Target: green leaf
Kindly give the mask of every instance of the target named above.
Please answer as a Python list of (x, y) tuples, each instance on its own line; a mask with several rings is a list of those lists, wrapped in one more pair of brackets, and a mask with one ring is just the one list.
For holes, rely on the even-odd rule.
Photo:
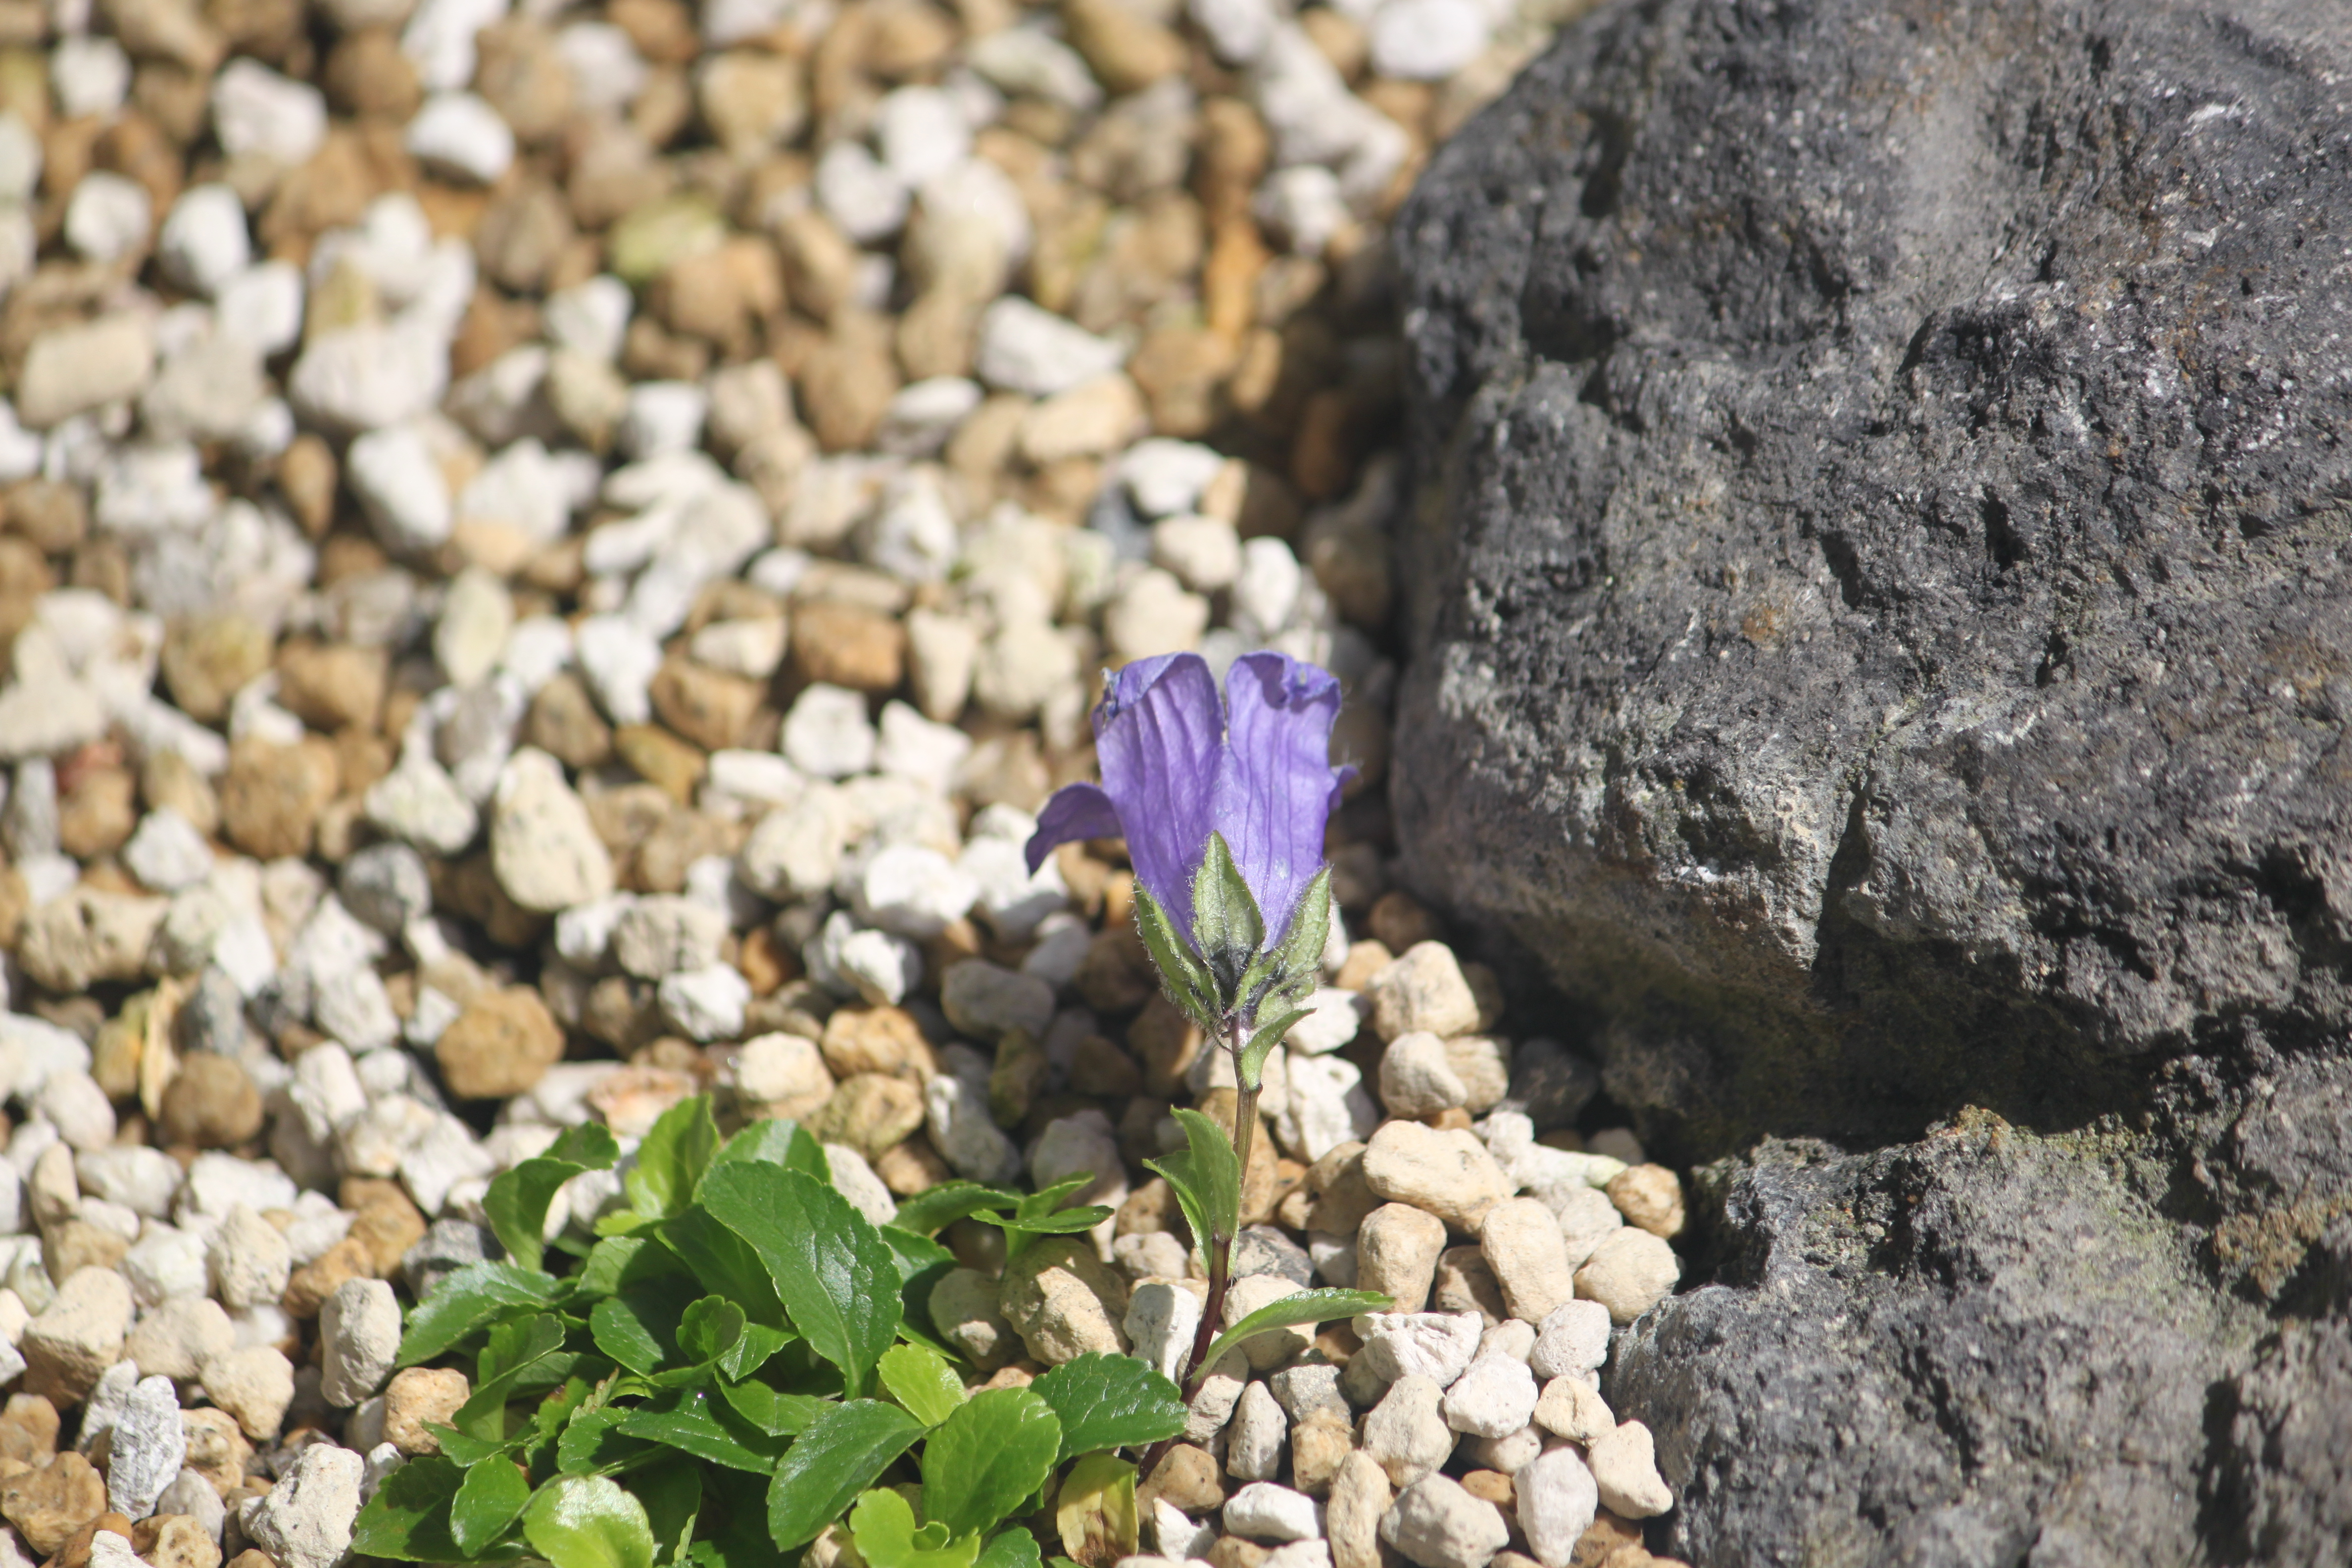
[(1280, 1042), (1294, 1025), (1307, 1016), (1307, 1010), (1294, 1008), (1255, 1029), (1241, 1053), (1237, 1072), (1241, 1088), (1255, 1090), (1261, 1088), (1263, 1063), (1273, 1047)]
[(715, 1361), (739, 1341), (749, 1321), (740, 1308), (719, 1296), (706, 1296), (688, 1304), (684, 1310), (677, 1331), (678, 1346), (689, 1359), (698, 1363)]
[(772, 1473), (782, 1448), (769, 1441), (754, 1447), (719, 1423), (697, 1400), (674, 1411), (657, 1411), (641, 1408), (628, 1412), (617, 1427), (623, 1435), (680, 1450), (698, 1458), (757, 1474)]
[(681, 1280), (667, 1279), (632, 1288), (598, 1302), (590, 1313), (590, 1328), (597, 1347), (604, 1354), (641, 1375), (649, 1375), (679, 1355), (679, 1319), (687, 1305), (680, 1298), (693, 1287)]
[(777, 1550), (793, 1552), (814, 1540), (925, 1431), (919, 1421), (898, 1406), (873, 1400), (855, 1400), (827, 1407), (786, 1452), (776, 1471), (769, 1494), (769, 1529)]
[(821, 1412), (831, 1407), (830, 1403), (812, 1395), (783, 1393), (763, 1383), (719, 1384), (718, 1392), (736, 1415), (760, 1431), (772, 1436), (797, 1436), (806, 1431)]
[(585, 1475), (615, 1468), (642, 1453), (642, 1445), (619, 1434), (617, 1428), (628, 1412), (608, 1406), (582, 1408), (574, 1412), (563, 1428), (557, 1443), (556, 1467), (561, 1473)]
[(1230, 1239), (1238, 1232), (1241, 1179), (1238, 1159), (1222, 1127), (1202, 1112), (1181, 1108), (1172, 1113), (1186, 1134), (1189, 1148), (1144, 1163), (1169, 1180), (1193, 1231), (1193, 1238), (1205, 1253), (1216, 1239)]
[(353, 1521), (352, 1550), (367, 1556), (409, 1562), (446, 1563), (461, 1560), (466, 1554), (450, 1531), (450, 1510), (466, 1475), (456, 1464), (441, 1457), (414, 1458), (386, 1477)]
[(566, 1130), (544, 1153), (517, 1165), (492, 1180), (482, 1202), (492, 1229), (513, 1260), (524, 1268), (537, 1268), (544, 1257), (544, 1219), (554, 1194), (565, 1183), (586, 1171), (609, 1169), (619, 1156), (618, 1145), (608, 1130), (599, 1123), (588, 1122)]
[(923, 1459), (925, 1518), (946, 1524), (951, 1534), (987, 1530), (1012, 1514), (1048, 1479), (1060, 1451), (1061, 1428), (1050, 1405), (1028, 1388), (1002, 1388), (982, 1392), (960, 1406), (929, 1436)]
[(877, 1366), (882, 1385), (898, 1402), (929, 1426), (938, 1426), (966, 1398), (961, 1381), (947, 1360), (932, 1349), (900, 1343), (884, 1353)]
[(1216, 985), (1220, 1014), (1232, 1011), (1238, 997), (1242, 977), (1257, 955), (1265, 936), (1264, 917), (1221, 832), (1212, 831), (1192, 883), (1195, 942)]
[(631, 1205), (639, 1215), (665, 1219), (681, 1212), (691, 1202), (698, 1183), (718, 1152), (720, 1141), (707, 1096), (695, 1096), (674, 1104), (658, 1118), (639, 1146), (635, 1163), (624, 1181)]
[(1204, 1030), (1213, 1035), (1219, 1028), (1219, 1001), (1215, 980), (1187, 938), (1177, 932), (1163, 908), (1139, 881), (1133, 888), (1134, 916), (1139, 936), (1160, 975), (1170, 999)]
[(530, 1482), (520, 1468), (502, 1458), (495, 1458), (469, 1468), (449, 1507), (449, 1531), (465, 1556), (473, 1557), (500, 1538), (520, 1514), (531, 1495)]
[(533, 1550), (557, 1568), (652, 1568), (655, 1546), (649, 1518), (643, 1504), (621, 1485), (604, 1477), (559, 1476), (537, 1491), (523, 1515), (524, 1534)]
[(566, 1334), (562, 1320), (551, 1313), (542, 1313), (520, 1321), (499, 1324), (491, 1330), (478, 1364), (476, 1384), (472, 1394), (453, 1416), (451, 1425), (475, 1437), (497, 1441), (504, 1438), (504, 1406), (511, 1396), (523, 1389), (561, 1383), (579, 1358), (562, 1349)]
[(665, 1244), (653, 1226), (648, 1226), (635, 1234), (605, 1238), (593, 1245), (576, 1278), (579, 1295), (593, 1297), (611, 1294), (661, 1279), (692, 1279), (684, 1259)]
[(1285, 1327), (1318, 1323), (1391, 1309), (1393, 1299), (1376, 1292), (1330, 1288), (1301, 1291), (1277, 1300), (1249, 1314), (1214, 1340), (1200, 1364), (1213, 1367), (1225, 1352), (1260, 1333)]
[(792, 1120), (772, 1119), (750, 1124), (727, 1142), (711, 1163), (711, 1170), (733, 1163), (766, 1163), (801, 1172), (829, 1186), (832, 1181), (829, 1163), (819, 1142), (806, 1130)]
[(951, 1540), (945, 1527), (934, 1521), (917, 1529), (912, 1509), (902, 1495), (891, 1489), (877, 1489), (863, 1494), (849, 1516), (850, 1531), (858, 1553), (871, 1568), (971, 1568), (982, 1546), (977, 1533)]
[(854, 1397), (865, 1390), (877, 1357), (893, 1343), (900, 1319), (899, 1269), (890, 1245), (840, 1194), (803, 1173), (768, 1164), (737, 1163), (716, 1166), (705, 1179), (701, 1203), (714, 1217), (740, 1236), (759, 1254), (795, 1329), (811, 1348), (843, 1372), (845, 1391)]
[(690, 1460), (680, 1460), (654, 1466), (632, 1475), (630, 1487), (646, 1508), (656, 1549), (665, 1561), (674, 1563), (683, 1562), (700, 1511), (703, 1493), (700, 1470)]
[(1148, 1444), (1182, 1432), (1189, 1414), (1177, 1385), (1156, 1371), (1129, 1356), (1093, 1352), (1055, 1367), (1029, 1385), (1055, 1411), (1064, 1436), (1057, 1463), (1090, 1452)]
[(404, 1367), (436, 1357), (502, 1315), (518, 1308), (542, 1309), (562, 1299), (563, 1285), (548, 1274), (503, 1262), (483, 1262), (465, 1265), (443, 1279), (427, 1298), (410, 1311), (407, 1329), (398, 1350), (398, 1364)]
[(1040, 1568), (1041, 1553), (1034, 1538), (1025, 1528), (1016, 1526), (1006, 1529), (990, 1539), (978, 1558), (975, 1568)]
[(661, 1224), (660, 1237), (685, 1263), (705, 1293), (718, 1293), (743, 1307), (752, 1321), (785, 1327), (785, 1315), (761, 1257), (742, 1239), (717, 1220), (699, 1201), (681, 1214)]
[(957, 1220), (988, 1209), (1014, 1209), (1021, 1201), (1020, 1194), (964, 1180), (955, 1180), (937, 1184), (920, 1194), (900, 1201), (893, 1226), (913, 1234), (928, 1237)]
[(786, 1344), (797, 1338), (789, 1331), (757, 1323), (746, 1323), (738, 1337), (718, 1358), (717, 1363), (721, 1373), (730, 1380), (740, 1380), (749, 1377)]

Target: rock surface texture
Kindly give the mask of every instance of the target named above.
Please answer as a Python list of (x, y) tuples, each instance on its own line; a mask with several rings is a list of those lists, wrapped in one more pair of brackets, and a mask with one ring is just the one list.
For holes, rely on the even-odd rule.
[(2352, 306), (2341, 286), (2352, 30), (2340, 13), (2283, 0), (1955, 7), (1668, 0), (1597, 12), (1435, 158), (1399, 225), (1419, 479), (1399, 561), (1412, 661), (1401, 690), (1392, 787), (1408, 879), (1591, 1019), (1606, 1091), (1670, 1148), (1720, 1163), (1695, 1199), (1716, 1282), (1673, 1298), (1617, 1347), (1602, 1392), (1648, 1423), (1679, 1506), (1652, 1537), (1697, 1563), (2341, 1561), (2352, 1201), (2352, 811), (2347, 384), (2335, 373)]

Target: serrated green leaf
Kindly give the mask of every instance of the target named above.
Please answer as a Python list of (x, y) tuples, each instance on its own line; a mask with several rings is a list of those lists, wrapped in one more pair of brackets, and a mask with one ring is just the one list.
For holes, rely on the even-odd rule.
[(706, 1296), (686, 1306), (677, 1329), (677, 1342), (682, 1353), (694, 1362), (715, 1361), (737, 1343), (749, 1323), (742, 1309), (719, 1296)]
[(845, 1391), (854, 1397), (866, 1391), (876, 1362), (894, 1341), (900, 1319), (900, 1271), (891, 1246), (840, 1194), (803, 1173), (764, 1163), (736, 1163), (715, 1166), (705, 1180), (700, 1205), (758, 1253), (797, 1333), (819, 1354), (842, 1371)]
[(680, 1213), (692, 1200), (697, 1184), (719, 1150), (720, 1142), (708, 1096), (698, 1095), (679, 1101), (662, 1113), (639, 1145), (634, 1164), (625, 1179), (631, 1207), (639, 1215), (660, 1220)]
[(567, 1335), (562, 1320), (551, 1313), (541, 1313), (522, 1321), (497, 1325), (490, 1331), (477, 1366), (477, 1381), (471, 1396), (454, 1415), (451, 1425), (477, 1438), (497, 1441), (505, 1438), (504, 1406), (520, 1391), (562, 1382), (579, 1357), (562, 1348)]
[(946, 1531), (935, 1522), (917, 1529), (911, 1506), (896, 1490), (877, 1488), (862, 1495), (849, 1515), (850, 1531), (858, 1553), (871, 1568), (971, 1568), (982, 1543), (976, 1534), (950, 1541)]
[(769, 1529), (777, 1550), (793, 1552), (814, 1540), (925, 1431), (919, 1421), (898, 1406), (873, 1400), (856, 1400), (828, 1406), (786, 1452), (777, 1469), (769, 1492)]
[(524, 1534), (533, 1550), (557, 1568), (652, 1568), (655, 1549), (650, 1521), (643, 1504), (621, 1485), (604, 1477), (566, 1475), (555, 1478), (535, 1494), (523, 1515)]
[(923, 1458), (925, 1519), (945, 1524), (952, 1535), (986, 1531), (1009, 1516), (1049, 1478), (1060, 1450), (1061, 1426), (1049, 1404), (1028, 1388), (1002, 1388), (982, 1392), (960, 1406), (928, 1437)]
[(881, 1384), (890, 1395), (929, 1426), (937, 1426), (966, 1398), (961, 1380), (944, 1356), (929, 1348), (900, 1343), (884, 1353), (877, 1367)]
[(757, 1474), (772, 1473), (782, 1448), (763, 1434), (747, 1442), (747, 1434), (730, 1430), (712, 1415), (698, 1395), (677, 1409), (664, 1412), (641, 1408), (627, 1412), (617, 1428), (623, 1435), (677, 1449), (703, 1460)]
[(1176, 1384), (1151, 1368), (1129, 1356), (1093, 1352), (1055, 1367), (1028, 1385), (1055, 1411), (1064, 1436), (1057, 1462), (1092, 1452), (1147, 1444), (1181, 1433), (1187, 1423), (1188, 1410)]
[(578, 1295), (587, 1297), (609, 1295), (636, 1285), (665, 1278), (691, 1279), (685, 1261), (662, 1240), (656, 1226), (648, 1226), (635, 1234), (601, 1239), (591, 1249), (575, 1279)]
[(503, 1262), (483, 1262), (465, 1265), (444, 1279), (425, 1300), (412, 1310), (396, 1360), (403, 1368), (439, 1355), (504, 1314), (518, 1309), (543, 1309), (562, 1300), (564, 1285), (545, 1273)]
[(1041, 1552), (1034, 1536), (1024, 1528), (1013, 1525), (991, 1537), (981, 1552), (974, 1568), (1040, 1568)]
[(1280, 1328), (1319, 1323), (1391, 1309), (1393, 1299), (1376, 1292), (1328, 1288), (1300, 1291), (1277, 1300), (1249, 1314), (1214, 1340), (1200, 1364), (1213, 1367), (1225, 1352), (1263, 1332)]
[(1171, 1001), (1205, 1031), (1213, 1035), (1218, 1028), (1218, 997), (1214, 977), (1187, 938), (1176, 931), (1162, 907), (1139, 881), (1133, 888), (1133, 908), (1138, 931)]
[(1092, 1568), (1108, 1568), (1137, 1551), (1139, 1537), (1135, 1467), (1108, 1454), (1095, 1453), (1077, 1460), (1063, 1481), (1055, 1500), (1055, 1529), (1065, 1551), (1073, 1559)]
[(427, 1422), (425, 1426), (438, 1438), (444, 1456), (462, 1467), (471, 1467), (496, 1455), (509, 1452), (525, 1440), (523, 1436), (496, 1440), (479, 1439), (440, 1423)]
[(833, 1182), (829, 1163), (819, 1142), (795, 1121), (772, 1119), (749, 1124), (724, 1145), (711, 1162), (711, 1170), (725, 1164), (740, 1163), (772, 1164), (801, 1172), (827, 1185)]
[(500, 1458), (471, 1466), (450, 1504), (449, 1521), (450, 1533), (465, 1555), (472, 1558), (494, 1542), (511, 1526), (531, 1496), (530, 1481), (519, 1467)]
[(678, 1358), (677, 1328), (686, 1303), (678, 1298), (692, 1288), (682, 1281), (666, 1280), (629, 1289), (598, 1302), (590, 1314), (590, 1328), (597, 1348), (605, 1355), (640, 1375), (648, 1375)]
[(719, 1384), (718, 1392), (737, 1415), (768, 1436), (797, 1436), (806, 1431), (822, 1412), (831, 1407), (830, 1403), (813, 1395), (783, 1393), (763, 1383), (751, 1382), (736, 1384)]
[(749, 1377), (780, 1350), (797, 1337), (787, 1331), (772, 1328), (763, 1324), (747, 1322), (740, 1335), (718, 1358), (717, 1366), (726, 1379), (738, 1381)]
[(1221, 832), (1212, 831), (1192, 885), (1195, 943), (1215, 984), (1220, 1014), (1232, 1010), (1238, 997), (1242, 977), (1257, 955), (1265, 935), (1262, 913)]
[(436, 1456), (413, 1458), (387, 1476), (353, 1521), (352, 1549), (367, 1556), (408, 1562), (446, 1563), (459, 1561), (466, 1554), (450, 1531), (450, 1510), (466, 1475), (455, 1463)]
[(661, 1225), (660, 1238), (686, 1265), (705, 1292), (719, 1294), (743, 1307), (752, 1321), (781, 1328), (785, 1326), (785, 1316), (764, 1264), (750, 1246), (717, 1220), (698, 1202)]
[(572, 1414), (562, 1431), (556, 1446), (556, 1468), (564, 1474), (588, 1474), (614, 1468), (644, 1452), (643, 1443), (622, 1436), (617, 1429), (627, 1411), (607, 1407), (583, 1407)]
[(1022, 1199), (1018, 1193), (968, 1181), (957, 1180), (939, 1184), (922, 1193), (900, 1201), (893, 1226), (912, 1234), (928, 1237), (957, 1220), (988, 1209), (1013, 1210)]
[(1290, 1028), (1307, 1015), (1304, 1009), (1292, 1009), (1256, 1029), (1243, 1049), (1237, 1069), (1239, 1083), (1244, 1089), (1255, 1090), (1261, 1088), (1263, 1063), (1273, 1047), (1280, 1042)]
[(554, 1194), (566, 1182), (589, 1170), (609, 1169), (618, 1157), (618, 1145), (608, 1130), (599, 1123), (588, 1122), (565, 1130), (545, 1153), (520, 1163), (492, 1180), (483, 1199), (483, 1210), (494, 1232), (516, 1265), (537, 1268), (545, 1256), (544, 1221)]

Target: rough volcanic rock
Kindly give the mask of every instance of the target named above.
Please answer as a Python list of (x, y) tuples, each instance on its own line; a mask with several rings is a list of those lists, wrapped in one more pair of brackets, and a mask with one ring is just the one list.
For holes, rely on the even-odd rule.
[(1950, 7), (1887, 0), (1649, 0), (1589, 16), (1433, 162), (1397, 228), (1416, 443), (1397, 563), (1410, 648), (1391, 773), (1405, 880), (1475, 932), (1517, 984), (1549, 984), (1590, 1027), (1605, 1089), (1657, 1146), (1718, 1163), (1694, 1205), (1695, 1280), (1621, 1338), (1603, 1391), (1651, 1426), (1679, 1505), (1651, 1539), (1697, 1563), (2340, 1563), (2352, 1270), (2352, 295), (2338, 276), (2352, 214), (2352, 22), (2299, 0), (2047, 0)]
[[(2207, 1422), (2266, 1329), (2259, 1308), (2211, 1289), (2192, 1235), (2159, 1212), (2168, 1170), (2116, 1137), (2042, 1138), (1979, 1113), (1909, 1146), (1850, 1156), (1811, 1142), (1775, 1142), (1707, 1172), (1726, 1239), (1714, 1280), (1644, 1318), (1618, 1342), (1603, 1386), (1612, 1408), (1646, 1420), (1680, 1505), (1665, 1523), (1674, 1551), (1696, 1563), (2134, 1563), (2201, 1561), (2200, 1535), (2227, 1521), (2200, 1516), (2200, 1499), (2218, 1458)], [(2300, 1410), (2274, 1371), (2241, 1421), (2249, 1485), (2284, 1512), (2326, 1510), (2292, 1496), (2329, 1457), (2310, 1441), (2311, 1427), (2341, 1419)], [(2283, 1423), (2294, 1468), (2259, 1453)]]
[(1589, 17), (1434, 161), (1399, 225), (1421, 480), (1402, 545), (1412, 651), (1394, 762), (1402, 848), (1419, 889), (1544, 957), (1553, 980), (1606, 1014), (1604, 1086), (1628, 1107), (1694, 1115), (1720, 1148), (1760, 1130), (1900, 1135), (1972, 1101), (2042, 1124), (2109, 1110), (2140, 1085), (2151, 1053), (2339, 1040), (2352, 1021), (2352, 445), (2342, 235), (2352, 223), (2352, 25), (2306, 0), (2053, 0), (2000, 5), (1663, 0)]

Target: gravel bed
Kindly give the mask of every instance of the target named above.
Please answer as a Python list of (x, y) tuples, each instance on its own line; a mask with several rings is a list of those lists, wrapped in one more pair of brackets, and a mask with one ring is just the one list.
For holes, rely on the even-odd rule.
[[(1580, 1133), (1594, 1073), (1559, 1044), (1508, 1036), (1494, 984), (1388, 876), (1389, 531), (1407, 505), (1391, 457), (1399, 361), (1383, 225), (1427, 155), (1580, 4), (1396, 0), (1287, 11), (1262, 0), (1067, 0), (530, 4), (487, 0), (0, 0), (0, 741), (5, 1159), (0, 1161), (0, 1554), (70, 1568), (333, 1568), (363, 1499), (467, 1393), (458, 1372), (393, 1366), (404, 1306), (495, 1244), (480, 1209), (490, 1179), (591, 1117), (631, 1144), (678, 1099), (709, 1092), (725, 1122), (798, 1118), (869, 1217), (950, 1176), (1042, 1184), (1086, 1172), (1116, 1220), (1003, 1265), (971, 1226), (931, 1314), (982, 1376), (1003, 1383), (1087, 1350), (1131, 1351), (1171, 1370), (1200, 1314), (1201, 1281), (1163, 1182), (1137, 1180), (1188, 1101), (1233, 1115), (1221, 1061), (1154, 988), (1118, 844), (1066, 845), (1033, 876), (1021, 858), (1041, 802), (1093, 766), (1086, 713), (1106, 667), (1183, 648), (1223, 665), (1261, 645), (1327, 665), (1348, 687), (1334, 752), (1360, 769), (1329, 838), (1340, 912), (1315, 1012), (1269, 1059), (1235, 1310), (1316, 1280), (1384, 1289), (1399, 1307), (1220, 1368), (1140, 1501), (1144, 1551), (1223, 1568), (1643, 1564), (1638, 1521), (1672, 1507), (1639, 1422), (1618, 1423), (1597, 1392), (1609, 1337), (1675, 1285), (1681, 1189), (1623, 1131)], [(592, 1172), (558, 1194), (548, 1234), (585, 1239), (620, 1178)]]

